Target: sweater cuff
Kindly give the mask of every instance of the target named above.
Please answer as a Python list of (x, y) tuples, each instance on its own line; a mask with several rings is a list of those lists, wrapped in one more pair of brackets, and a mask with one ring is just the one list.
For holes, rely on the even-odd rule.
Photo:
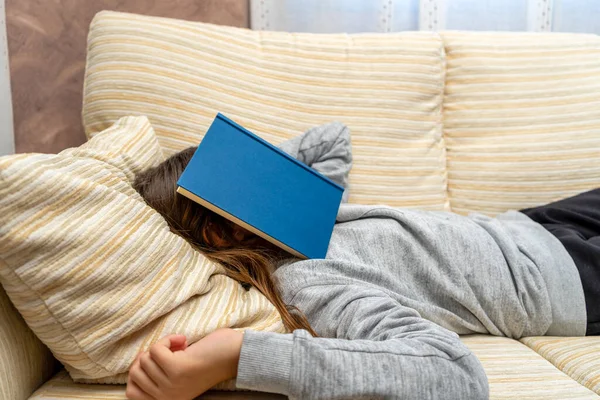
[(293, 334), (284, 334), (269, 332), (261, 332), (245, 330), (238, 367), (236, 384), (238, 388), (288, 395), (293, 343)]

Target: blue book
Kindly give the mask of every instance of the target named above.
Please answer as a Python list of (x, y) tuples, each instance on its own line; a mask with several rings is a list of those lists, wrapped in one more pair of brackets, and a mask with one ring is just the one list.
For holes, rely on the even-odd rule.
[(218, 114), (197, 149), (178, 181), (178, 192), (300, 258), (325, 258), (344, 188), (222, 115)]

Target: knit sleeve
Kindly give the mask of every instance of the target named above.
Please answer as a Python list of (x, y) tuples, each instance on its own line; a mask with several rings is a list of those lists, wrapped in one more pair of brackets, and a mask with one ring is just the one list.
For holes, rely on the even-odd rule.
[(448, 399), (481, 400), (489, 397), (487, 377), (479, 361), (459, 339), (458, 335), (422, 318), (415, 310), (403, 306), (379, 289), (355, 285), (334, 285), (322, 284), (300, 290), (293, 303), (305, 312), (317, 332), (326, 337), (312, 337), (306, 330), (297, 330), (289, 334), (246, 331), (238, 369), (237, 385), (241, 388), (268, 391), (284, 394), (291, 399), (431, 399)]
[(352, 165), (352, 150), (351, 145), (350, 132), (348, 128), (339, 122), (332, 123), (319, 126), (310, 129), (303, 134), (282, 143), (279, 148), (292, 156), (345, 188), (342, 202), (347, 202), (349, 194), (348, 185), (348, 178)]

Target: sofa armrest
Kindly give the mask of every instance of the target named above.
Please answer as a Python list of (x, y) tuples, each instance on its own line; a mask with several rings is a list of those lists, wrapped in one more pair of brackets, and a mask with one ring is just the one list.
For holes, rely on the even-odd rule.
[(25, 323), (21, 316), (11, 303), (4, 289), (0, 285), (0, 399), (25, 400), (54, 373), (58, 364), (46, 346), (42, 343), (38, 339)]

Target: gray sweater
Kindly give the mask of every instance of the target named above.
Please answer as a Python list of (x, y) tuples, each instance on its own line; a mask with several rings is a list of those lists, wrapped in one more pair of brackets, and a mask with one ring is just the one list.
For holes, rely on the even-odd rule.
[[(375, 206), (341, 204), (326, 259), (286, 260), (274, 273), (285, 302), (302, 310), (320, 337), (314, 338), (303, 329), (287, 334), (246, 331), (239, 361), (237, 387), (280, 393), (295, 399), (479, 399), (488, 398), (487, 378), (479, 361), (459, 339), (458, 334), (482, 333), (515, 338), (536, 335), (583, 336), (587, 327), (583, 290), (576, 267), (561, 243), (541, 226), (519, 212), (509, 212), (493, 218), (477, 214), (465, 217), (450, 213), (397, 209), (380, 205)], [(342, 125), (335, 123), (316, 128), (282, 145), (282, 149), (346, 187), (352, 160), (349, 131)]]

